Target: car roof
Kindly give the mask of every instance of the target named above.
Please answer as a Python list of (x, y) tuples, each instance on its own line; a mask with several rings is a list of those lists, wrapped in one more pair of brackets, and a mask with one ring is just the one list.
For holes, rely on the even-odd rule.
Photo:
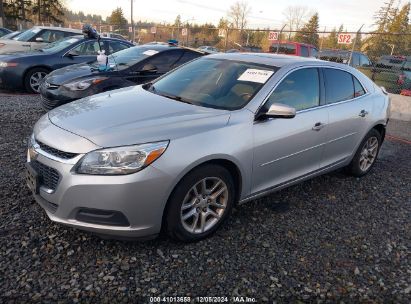
[(198, 53), (205, 54), (205, 53), (200, 51), (197, 49), (186, 47), (179, 46), (166, 44), (155, 44), (151, 45), (146, 44), (142, 45), (138, 45), (134, 47), (140, 48), (144, 48), (150, 50), (154, 50), (160, 52), (172, 49), (174, 49), (189, 50)]
[[(123, 42), (131, 44), (133, 43), (129, 42), (126, 40), (113, 37), (100, 37), (101, 40), (109, 40)], [(97, 40), (96, 38), (92, 38), (86, 37), (83, 35), (72, 35), (74, 36), (66, 37), (67, 38), (71, 38), (84, 39), (93, 40)]]
[(261, 64), (278, 67), (282, 67), (288, 65), (300, 63), (311, 63), (317, 63), (322, 61), (314, 58), (301, 57), (297, 56), (282, 55), (269, 53), (220, 53), (216, 54), (208, 55), (207, 57), (219, 59), (223, 59)]
[(82, 33), (82, 31), (78, 29), (67, 28), (61, 27), (42, 26), (35, 26), (32, 28), (44, 29), (57, 30), (69, 32), (78, 33)]

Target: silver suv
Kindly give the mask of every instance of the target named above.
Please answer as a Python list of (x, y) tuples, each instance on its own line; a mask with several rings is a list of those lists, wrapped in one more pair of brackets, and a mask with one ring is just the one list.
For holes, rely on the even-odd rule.
[(51, 220), (78, 228), (116, 237), (153, 237), (163, 228), (172, 238), (185, 241), (195, 241), (210, 235), (223, 223), (236, 203), (248, 201), (316, 176), (343, 167), (353, 175), (359, 177), (368, 173), (375, 162), (384, 137), (388, 119), (389, 97), (365, 76), (349, 66), (311, 59), (265, 54), (237, 54), (212, 55), (195, 60), (146, 85), (127, 88), (92, 96), (55, 109), (42, 117), (35, 126), (28, 151), (27, 182), (37, 201), (45, 210)]

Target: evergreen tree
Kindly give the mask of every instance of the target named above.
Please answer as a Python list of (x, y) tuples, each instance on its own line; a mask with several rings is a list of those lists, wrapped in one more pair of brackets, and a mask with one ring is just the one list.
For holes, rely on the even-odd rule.
[(408, 29), (409, 25), (410, 3), (404, 5), (388, 26), (388, 32), (392, 34), (398, 34), (396, 35), (391, 35), (388, 39), (389, 46), (394, 45), (394, 49), (396, 54), (404, 54), (408, 51), (409, 47), (408, 47), (410, 38), (406, 35), (401, 35), (404, 34), (409, 33)]
[(299, 42), (310, 44), (315, 46), (318, 47), (319, 43), (319, 36), (318, 32), (319, 28), (319, 17), (318, 13), (315, 13), (309, 20), (301, 29), (302, 30), (295, 35), (295, 40)]

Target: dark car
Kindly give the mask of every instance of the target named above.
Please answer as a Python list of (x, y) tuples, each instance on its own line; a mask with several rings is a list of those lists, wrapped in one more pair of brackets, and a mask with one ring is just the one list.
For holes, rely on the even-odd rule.
[(3, 36), (8, 34), (12, 32), (12, 31), (6, 28), (1, 28), (0, 26), (0, 37), (4, 37)]
[(404, 90), (411, 90), (411, 57), (403, 56), (398, 56), (386, 55), (388, 56), (383, 56), (378, 59), (374, 66), (364, 69), (360, 69), (363, 73), (370, 77), (376, 84), (385, 88), (388, 92), (397, 94)]
[[(351, 66), (356, 68), (361, 67), (368, 67), (372, 65), (370, 59), (364, 54), (360, 52), (355, 51), (353, 52), (346, 50), (336, 50), (326, 49), (320, 51), (317, 56), (318, 59), (334, 62), (345, 64), (348, 64)], [(351, 62), (349, 63), (350, 59), (351, 58)], [(351, 57), (351, 52), (353, 56)]]
[(106, 54), (110, 54), (134, 46), (126, 41), (110, 38), (101, 38), (100, 43), (95, 39), (87, 38), (81, 35), (64, 38), (48, 45), (38, 51), (30, 52), (23, 52), (0, 55), (0, 87), (7, 89), (24, 89), (32, 93), (38, 93), (40, 84), (45, 76), (52, 71), (61, 68), (71, 65), (87, 62), (95, 62), (99, 49), (105, 50)]
[(48, 75), (40, 88), (40, 92), (42, 96), (42, 104), (45, 109), (51, 109), (74, 100), (102, 92), (149, 82), (155, 79), (178, 66), (201, 56), (205, 54), (193, 49), (185, 48), (169, 45), (143, 45), (133, 47), (119, 52), (109, 56), (107, 65), (103, 66), (96, 62), (89, 64), (80, 64), (57, 70)]

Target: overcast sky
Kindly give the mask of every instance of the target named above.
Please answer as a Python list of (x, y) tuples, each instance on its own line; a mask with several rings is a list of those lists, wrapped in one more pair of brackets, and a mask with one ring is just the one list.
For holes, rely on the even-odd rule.
[[(249, 0), (248, 2), (252, 9), (249, 21), (250, 27), (265, 27), (276, 28), (280, 27), (285, 18), (283, 13), (287, 6), (297, 5), (306, 6), (310, 9), (319, 13), (321, 30), (325, 27), (328, 29), (344, 24), (345, 28), (350, 31), (356, 31), (363, 23), (365, 25), (364, 29), (368, 30), (372, 28), (373, 22), (373, 15), (383, 4), (386, 0), (312, 0), (308, 1), (296, 0)], [(217, 24), (219, 19), (224, 16), (235, 0), (153, 0), (149, 1), (145, 0), (134, 0), (134, 20), (145, 20), (159, 22), (172, 22), (179, 13), (182, 17), (182, 21), (194, 18), (194, 22), (199, 23), (210, 22)], [(130, 18), (130, 0), (98, 0), (94, 1), (74, 0), (65, 0), (71, 10), (77, 11), (81, 10), (86, 13), (102, 14), (104, 18), (111, 13), (112, 10), (119, 6), (123, 8), (126, 18)], [(407, 0), (402, 0), (403, 4)]]

